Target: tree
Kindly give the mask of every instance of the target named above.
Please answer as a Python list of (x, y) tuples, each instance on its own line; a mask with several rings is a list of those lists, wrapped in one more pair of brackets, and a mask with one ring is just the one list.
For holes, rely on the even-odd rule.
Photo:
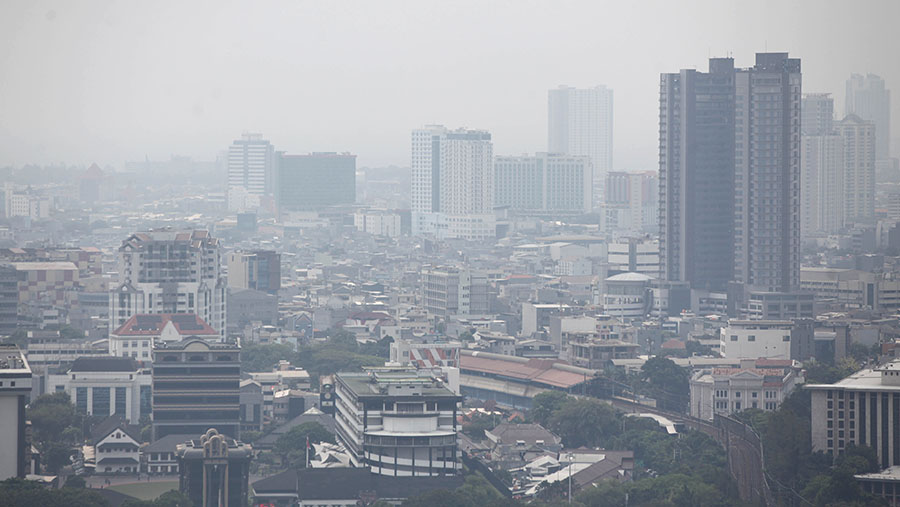
[(291, 464), (292, 466), (302, 468), (306, 466), (306, 453), (307, 437), (309, 444), (323, 442), (334, 443), (334, 435), (321, 425), (315, 422), (308, 422), (292, 428), (277, 439), (275, 445), (275, 452), (281, 456), (283, 461)]
[(69, 488), (82, 488), (82, 489), (86, 487), (86, 481), (82, 477), (78, 476), (71, 476), (65, 481), (64, 487)]
[(61, 468), (71, 463), (70, 459), (74, 451), (71, 446), (63, 443), (53, 442), (48, 442), (43, 446), (42, 453), (42, 460), (44, 468), (49, 474), (54, 475), (58, 473)]
[(535, 396), (532, 401), (532, 407), (529, 413), (530, 417), (533, 421), (546, 427), (549, 423), (549, 420), (553, 413), (560, 409), (565, 402), (569, 399), (568, 395), (559, 391), (545, 391)]
[(36, 482), (14, 478), (0, 481), (0, 504), (12, 506), (68, 507), (106, 507), (109, 503), (95, 491), (89, 489), (65, 487), (60, 489), (48, 489)]
[(648, 359), (641, 368), (641, 378), (648, 383), (651, 395), (656, 399), (660, 407), (678, 411), (684, 412), (689, 402), (689, 377), (686, 370), (678, 366), (670, 359), (658, 356)]
[(575, 448), (583, 446), (593, 447), (602, 445), (604, 440), (617, 434), (620, 428), (620, 420), (612, 406), (594, 399), (582, 399), (570, 398), (564, 402), (558, 410), (554, 411), (549, 421), (549, 428), (561, 437), (565, 446), (571, 448)]
[(354, 333), (344, 330), (338, 330), (336, 331), (332, 331), (329, 335), (328, 344), (332, 346), (348, 352), (356, 352), (359, 348), (359, 344)]
[[(81, 418), (70, 401), (69, 395), (64, 392), (55, 392), (43, 395), (35, 399), (28, 407), (27, 416), (32, 423), (32, 428), (34, 432), (35, 440), (40, 441), (51, 440), (58, 441), (67, 427), (81, 427)], [(66, 434), (72, 436), (71, 432)]]
[(261, 372), (270, 371), (278, 364), (280, 360), (290, 360), (294, 354), (294, 350), (291, 346), (283, 344), (251, 344), (242, 348), (241, 353), (241, 369), (245, 372)]
[(194, 504), (188, 496), (177, 490), (171, 490), (164, 493), (154, 500), (129, 500), (123, 503), (121, 507), (194, 507)]

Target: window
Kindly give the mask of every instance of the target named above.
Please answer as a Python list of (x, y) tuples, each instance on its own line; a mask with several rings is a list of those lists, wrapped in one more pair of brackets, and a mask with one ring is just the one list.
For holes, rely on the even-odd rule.
[(736, 342), (737, 340), (737, 336), (738, 335), (734, 334), (732, 335), (731, 336), (731, 341)]
[(751, 342), (755, 342), (756, 338), (755, 335), (749, 335), (748, 337), (748, 341)]

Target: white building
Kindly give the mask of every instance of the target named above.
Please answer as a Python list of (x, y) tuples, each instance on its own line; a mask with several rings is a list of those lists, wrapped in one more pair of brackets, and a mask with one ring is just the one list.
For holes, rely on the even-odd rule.
[(728, 320), (728, 325), (720, 329), (720, 352), (723, 357), (731, 359), (755, 359), (759, 358), (780, 359), (791, 359), (791, 333), (793, 325), (791, 321), (771, 320), (733, 320)]
[(32, 385), (32, 372), (25, 357), (15, 345), (0, 345), (0, 481), (15, 477), (24, 478), (28, 472), (30, 460), (30, 445), (26, 433), (26, 415), (25, 410), (26, 400), (30, 397)]
[(801, 230), (803, 237), (815, 234), (828, 234), (838, 232), (844, 225), (844, 137), (834, 134), (827, 135), (803, 135), (801, 142), (801, 216)]
[(110, 356), (130, 357), (145, 362), (152, 362), (152, 351), (155, 346), (164, 343), (174, 343), (190, 337), (198, 337), (213, 341), (220, 341), (220, 334), (195, 314), (138, 314), (131, 317), (121, 326), (110, 334), (108, 342)]
[(552, 153), (561, 153), (571, 155), (582, 155), (590, 157), (593, 168), (594, 195), (595, 203), (603, 202), (604, 193), (603, 188), (606, 172), (612, 170), (613, 152), (613, 91), (604, 86), (582, 89), (565, 86), (561, 86), (548, 92), (548, 151)]
[(855, 115), (850, 115), (835, 124), (835, 128), (844, 141), (843, 149), (844, 163), (843, 173), (844, 177), (843, 188), (843, 213), (846, 223), (871, 221), (874, 217), (875, 185), (876, 125), (872, 122), (865, 121)]
[(130, 427), (117, 418), (108, 418), (92, 430), (92, 446), (94, 451), (95, 465), (95, 474), (134, 474), (140, 471), (140, 436), (135, 433), (136, 427)]
[(268, 140), (263, 139), (261, 134), (244, 133), (240, 140), (235, 140), (229, 148), (227, 168), (228, 172), (228, 205), (230, 211), (242, 211), (259, 205), (259, 197), (270, 195), (274, 192), (277, 163), (274, 147)]
[(659, 222), (659, 182), (658, 173), (654, 171), (628, 172), (615, 172), (609, 171), (606, 177), (606, 198), (601, 211), (601, 230), (636, 233), (658, 232)]
[(372, 473), (395, 476), (436, 476), (457, 474), (462, 466), (458, 456), (456, 415), (460, 398), (426, 370), (373, 368), (364, 373), (340, 373), (335, 375), (335, 389), (336, 399), (335, 426), (338, 442), (347, 449), (354, 467), (369, 467)]
[(464, 129), (453, 130), (433, 125), (412, 131), (412, 186), (411, 190), (413, 234), (425, 234), (450, 239), (454, 238), (474, 240), (495, 237), (495, 221), (493, 211), (493, 148), (490, 132)]
[(497, 156), (494, 161), (494, 206), (506, 206), (515, 211), (536, 214), (589, 213), (592, 205), (592, 174), (590, 158), (586, 156), (579, 156), (551, 153), (538, 153), (533, 156)]
[(649, 307), (647, 295), (653, 277), (640, 273), (628, 272), (606, 278), (604, 282), (603, 299), (603, 309), (606, 314), (628, 320), (641, 319), (648, 313)]
[(900, 460), (900, 450), (897, 446), (898, 435), (896, 414), (900, 411), (900, 362), (896, 361), (873, 369), (863, 369), (833, 384), (812, 384), (804, 387), (811, 390), (811, 430), (812, 450), (832, 454), (835, 458), (851, 445), (872, 447), (877, 453), (881, 466), (885, 468)]
[(660, 250), (658, 241), (647, 238), (623, 238), (607, 244), (607, 260), (610, 270), (641, 273), (656, 278), (660, 275)]
[(91, 357), (76, 359), (68, 371), (62, 374), (48, 374), (46, 383), (48, 392), (66, 392), (80, 413), (102, 418), (115, 414), (119, 415), (136, 425), (142, 415), (149, 415), (151, 408), (151, 376), (149, 372), (140, 368), (133, 359), (120, 357)]
[(195, 313), (216, 330), (224, 340), (226, 331), (226, 279), (221, 264), (221, 247), (218, 240), (210, 236), (208, 231), (179, 231), (168, 229), (134, 233), (124, 240), (118, 251), (118, 282), (111, 285), (109, 326), (111, 332), (124, 324), (128, 319), (137, 314), (178, 313)]
[(399, 213), (382, 210), (367, 210), (354, 213), (354, 225), (357, 230), (370, 234), (394, 238), (399, 237), (402, 233), (402, 219)]
[(690, 414), (694, 417), (712, 421), (714, 414), (727, 415), (753, 408), (768, 411), (775, 411), (798, 384), (802, 384), (803, 380), (798, 367), (792, 360), (743, 359), (739, 368), (729, 367), (718, 367), (702, 369), (694, 373), (690, 381)]

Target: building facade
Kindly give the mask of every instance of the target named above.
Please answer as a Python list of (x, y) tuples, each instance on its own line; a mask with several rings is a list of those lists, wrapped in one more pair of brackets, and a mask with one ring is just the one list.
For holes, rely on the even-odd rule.
[(539, 153), (533, 156), (497, 156), (494, 161), (494, 205), (500, 207), (506, 206), (515, 211), (538, 214), (587, 213), (591, 211), (592, 187), (590, 158), (586, 156), (574, 156), (559, 154)]
[(454, 238), (474, 240), (493, 237), (495, 232), (493, 209), (494, 186), (493, 161), (493, 146), (490, 133), (485, 131), (461, 129), (451, 130), (441, 126), (432, 125), (412, 131), (412, 187), (411, 192), (412, 214), (412, 232), (417, 235), (424, 234), (450, 239)]
[(423, 280), (424, 306), (430, 316), (444, 318), (456, 315), (482, 315), (490, 312), (488, 289), (489, 285), (486, 275), (469, 269), (443, 266), (425, 268), (423, 272)]
[(803, 380), (792, 360), (751, 360), (741, 361), (740, 368), (722, 367), (705, 369), (695, 372), (690, 381), (690, 412), (693, 417), (712, 421), (715, 414), (727, 416), (748, 409), (757, 409), (770, 412), (775, 411)]
[(228, 344), (212, 344), (200, 339), (189, 339), (181, 342), (163, 345), (154, 349), (152, 371), (153, 415), (152, 428), (154, 440), (176, 433), (202, 433), (211, 428), (215, 428), (224, 434), (240, 438), (240, 347)]
[(26, 402), (30, 397), (32, 386), (32, 373), (26, 358), (15, 345), (0, 345), (0, 480), (11, 478), (24, 478), (28, 473), (31, 451), (31, 445), (26, 430)]
[(723, 357), (731, 359), (755, 359), (759, 358), (782, 359), (791, 359), (791, 332), (794, 324), (790, 321), (754, 320), (733, 320), (728, 320), (728, 325), (720, 329), (720, 352)]
[(589, 157), (592, 165), (592, 177), (594, 192), (594, 204), (601, 204), (605, 195), (603, 189), (606, 173), (613, 169), (613, 90), (601, 85), (591, 88), (582, 89), (566, 86), (562, 86), (548, 91), (548, 152)]
[(875, 154), (876, 160), (884, 160), (890, 158), (890, 150), (889, 145), (891, 138), (890, 116), (891, 110), (890, 91), (885, 88), (884, 80), (879, 76), (872, 74), (863, 75), (852, 74), (846, 83), (845, 108), (845, 115), (855, 114), (864, 120), (873, 122), (875, 126)]
[(177, 342), (189, 337), (197, 337), (213, 341), (220, 341), (220, 333), (194, 314), (177, 314), (140, 314), (134, 315), (108, 336), (109, 354), (113, 356), (128, 357), (144, 362), (152, 362), (152, 351), (158, 344)]
[(47, 379), (47, 392), (66, 392), (79, 413), (100, 418), (117, 415), (133, 424), (137, 424), (142, 417), (151, 413), (151, 377), (148, 371), (142, 368), (131, 357), (104, 357), (81, 357), (76, 359), (68, 370), (60, 374), (48, 374)]
[(276, 187), (276, 175), (277, 160), (274, 146), (260, 134), (254, 133), (244, 133), (241, 139), (234, 141), (228, 150), (227, 167), (227, 190), (229, 198), (228, 206), (231, 211), (241, 211), (247, 208), (245, 204), (246, 199), (237, 198), (244, 195), (255, 196), (257, 204), (261, 197), (272, 195)]
[(176, 455), (178, 466), (180, 491), (188, 496), (195, 506), (234, 507), (246, 506), (249, 493), (249, 471), (252, 458), (252, 447), (218, 432), (215, 428), (211, 428), (200, 437), (190, 440), (176, 446)]
[(338, 441), (344, 445), (350, 455), (352, 466), (367, 467), (375, 474), (397, 476), (431, 476), (454, 475), (460, 472), (461, 465), (457, 443), (457, 408), (462, 399), (425, 371), (407, 370), (381, 371), (373, 369), (366, 373), (340, 373), (335, 376), (336, 409), (335, 418)]
[(843, 204), (843, 213), (846, 223), (858, 222), (869, 223), (874, 221), (875, 195), (875, 163), (877, 135), (877, 130), (874, 122), (862, 120), (859, 116), (851, 115), (835, 123), (836, 131), (843, 140), (843, 153), (844, 157), (842, 198), (839, 202)]
[(179, 231), (165, 229), (136, 233), (128, 237), (118, 249), (118, 281), (110, 287), (110, 331), (116, 330), (135, 314), (178, 313), (195, 313), (216, 330), (224, 340), (226, 331), (226, 277), (221, 265), (221, 247), (218, 240), (210, 236), (208, 231)]
[(813, 452), (822, 451), (836, 458), (850, 445), (873, 447), (883, 468), (900, 464), (900, 416), (895, 415), (900, 413), (900, 362), (893, 362), (873, 369), (864, 369), (833, 384), (806, 384), (805, 389), (811, 390), (811, 440)]
[(844, 137), (833, 132), (829, 134), (805, 135), (801, 138), (801, 234), (806, 237), (817, 235), (838, 233), (845, 225), (844, 187), (845, 183)]
[(271, 250), (256, 250), (245, 252), (232, 252), (227, 255), (228, 279), (228, 287), (242, 289), (253, 289), (276, 295), (281, 286), (281, 256), (278, 252)]
[(278, 165), (278, 206), (281, 211), (294, 211), (315, 210), (334, 205), (353, 205), (356, 200), (356, 156), (349, 153), (318, 152), (305, 155), (292, 155), (280, 154)]

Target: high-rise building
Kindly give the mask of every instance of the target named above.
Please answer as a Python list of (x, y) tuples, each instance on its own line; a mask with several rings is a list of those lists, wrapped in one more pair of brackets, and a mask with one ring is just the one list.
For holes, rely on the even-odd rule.
[(318, 152), (305, 155), (292, 155), (280, 154), (278, 164), (278, 205), (281, 210), (295, 211), (302, 210), (314, 210), (333, 205), (353, 205), (356, 199), (356, 156), (348, 153)]
[(412, 188), (413, 234), (432, 234), (442, 238), (455, 238), (476, 240), (495, 236), (493, 208), (493, 146), (490, 133), (485, 131), (461, 129), (453, 130), (433, 125), (412, 131)]
[(855, 222), (866, 222), (874, 220), (875, 184), (875, 164), (878, 132), (876, 124), (870, 121), (865, 121), (856, 115), (852, 114), (835, 123), (837, 132), (843, 140), (843, 158), (844, 162), (843, 173), (843, 192), (841, 202), (843, 206), (843, 215), (847, 224)]
[(800, 62), (784, 53), (757, 53), (755, 67), (736, 70), (732, 58), (711, 58), (708, 74), (685, 69), (680, 74), (662, 74), (660, 86), (660, 246), (662, 279), (669, 282), (689, 282), (694, 289), (720, 290), (734, 281), (742, 302), (744, 291), (793, 293), (799, 286), (800, 211), (800, 163), (801, 85)]
[(162, 343), (153, 350), (152, 383), (152, 431), (154, 440), (173, 434), (202, 434), (212, 427), (233, 438), (240, 438), (240, 347), (229, 344), (215, 344), (195, 338), (175, 343)]
[(836, 133), (829, 134), (803, 135), (801, 142), (801, 234), (807, 237), (818, 234), (829, 234), (838, 232), (844, 225), (844, 138)]
[(499, 206), (507, 206), (513, 210), (530, 213), (545, 214), (588, 213), (591, 209), (591, 166), (589, 157), (558, 154), (539, 153), (533, 156), (497, 156), (494, 161), (494, 205)]
[(660, 142), (659, 183), (660, 256), (661, 279), (676, 282), (689, 282), (696, 289), (723, 290), (733, 278), (735, 158), (735, 70), (732, 58), (710, 59), (709, 72), (705, 73), (694, 70), (683, 70), (679, 73), (662, 74), (660, 81)]
[(118, 280), (110, 292), (110, 312), (109, 325), (111, 331), (120, 327), (132, 316), (137, 314), (178, 313), (195, 313), (216, 330), (224, 340), (226, 331), (226, 278), (221, 267), (221, 247), (217, 239), (210, 236), (209, 231), (179, 231), (168, 229), (161, 229), (145, 232), (138, 232), (125, 239), (118, 250)]
[(832, 134), (833, 130), (834, 110), (834, 101), (830, 94), (826, 93), (808, 93), (803, 95), (801, 103), (801, 134), (813, 136)]
[(589, 156), (593, 166), (594, 200), (597, 205), (602, 200), (606, 172), (612, 170), (613, 152), (613, 91), (605, 86), (582, 89), (565, 86), (561, 86), (548, 92), (548, 152)]
[(801, 59), (789, 58), (787, 53), (757, 53), (755, 67), (736, 71), (735, 77), (735, 177), (733, 194), (734, 200), (734, 280), (747, 289), (764, 292), (794, 292), (799, 289), (800, 243), (800, 185)]
[(486, 275), (475, 271), (446, 266), (427, 267), (423, 271), (423, 283), (424, 305), (430, 316), (444, 318), (457, 315), (481, 315), (488, 314), (490, 310), (489, 296), (488, 292), (489, 286)]
[(606, 231), (631, 232), (645, 232), (658, 231), (658, 220), (659, 180), (656, 171), (644, 171), (640, 172), (608, 172), (606, 179), (606, 201), (603, 205), (601, 215), (601, 229)]
[(256, 250), (244, 252), (233, 252), (227, 255), (228, 275), (228, 287), (242, 289), (252, 289), (266, 292), (276, 295), (281, 286), (281, 269), (280, 254), (271, 250)]
[[(276, 166), (277, 162), (273, 145), (260, 134), (254, 133), (244, 133), (242, 138), (233, 142), (228, 151), (227, 166), (227, 187), (229, 199), (229, 209), (238, 210), (244, 209), (245, 196), (255, 196), (258, 202), (260, 197), (271, 195), (276, 187)], [(242, 196), (241, 200), (236, 198)]]
[(890, 158), (890, 149), (889, 145), (891, 137), (890, 122), (891, 107), (890, 102), (890, 91), (886, 89), (884, 79), (871, 73), (864, 76), (857, 74), (852, 74), (846, 83), (845, 110), (845, 115), (855, 114), (863, 120), (875, 122), (875, 154), (876, 160), (884, 160)]
[(335, 415), (335, 427), (338, 440), (348, 451), (352, 465), (356, 467), (368, 467), (372, 473), (397, 477), (456, 475), (461, 468), (457, 442), (457, 408), (461, 398), (428, 371), (405, 368), (392, 371), (382, 368), (363, 373), (339, 373), (335, 375), (335, 392), (337, 399)]
[(31, 446), (26, 430), (26, 403), (30, 396), (32, 385), (32, 373), (24, 354), (14, 345), (0, 344), (0, 480), (17, 477), (24, 478), (27, 473)]

